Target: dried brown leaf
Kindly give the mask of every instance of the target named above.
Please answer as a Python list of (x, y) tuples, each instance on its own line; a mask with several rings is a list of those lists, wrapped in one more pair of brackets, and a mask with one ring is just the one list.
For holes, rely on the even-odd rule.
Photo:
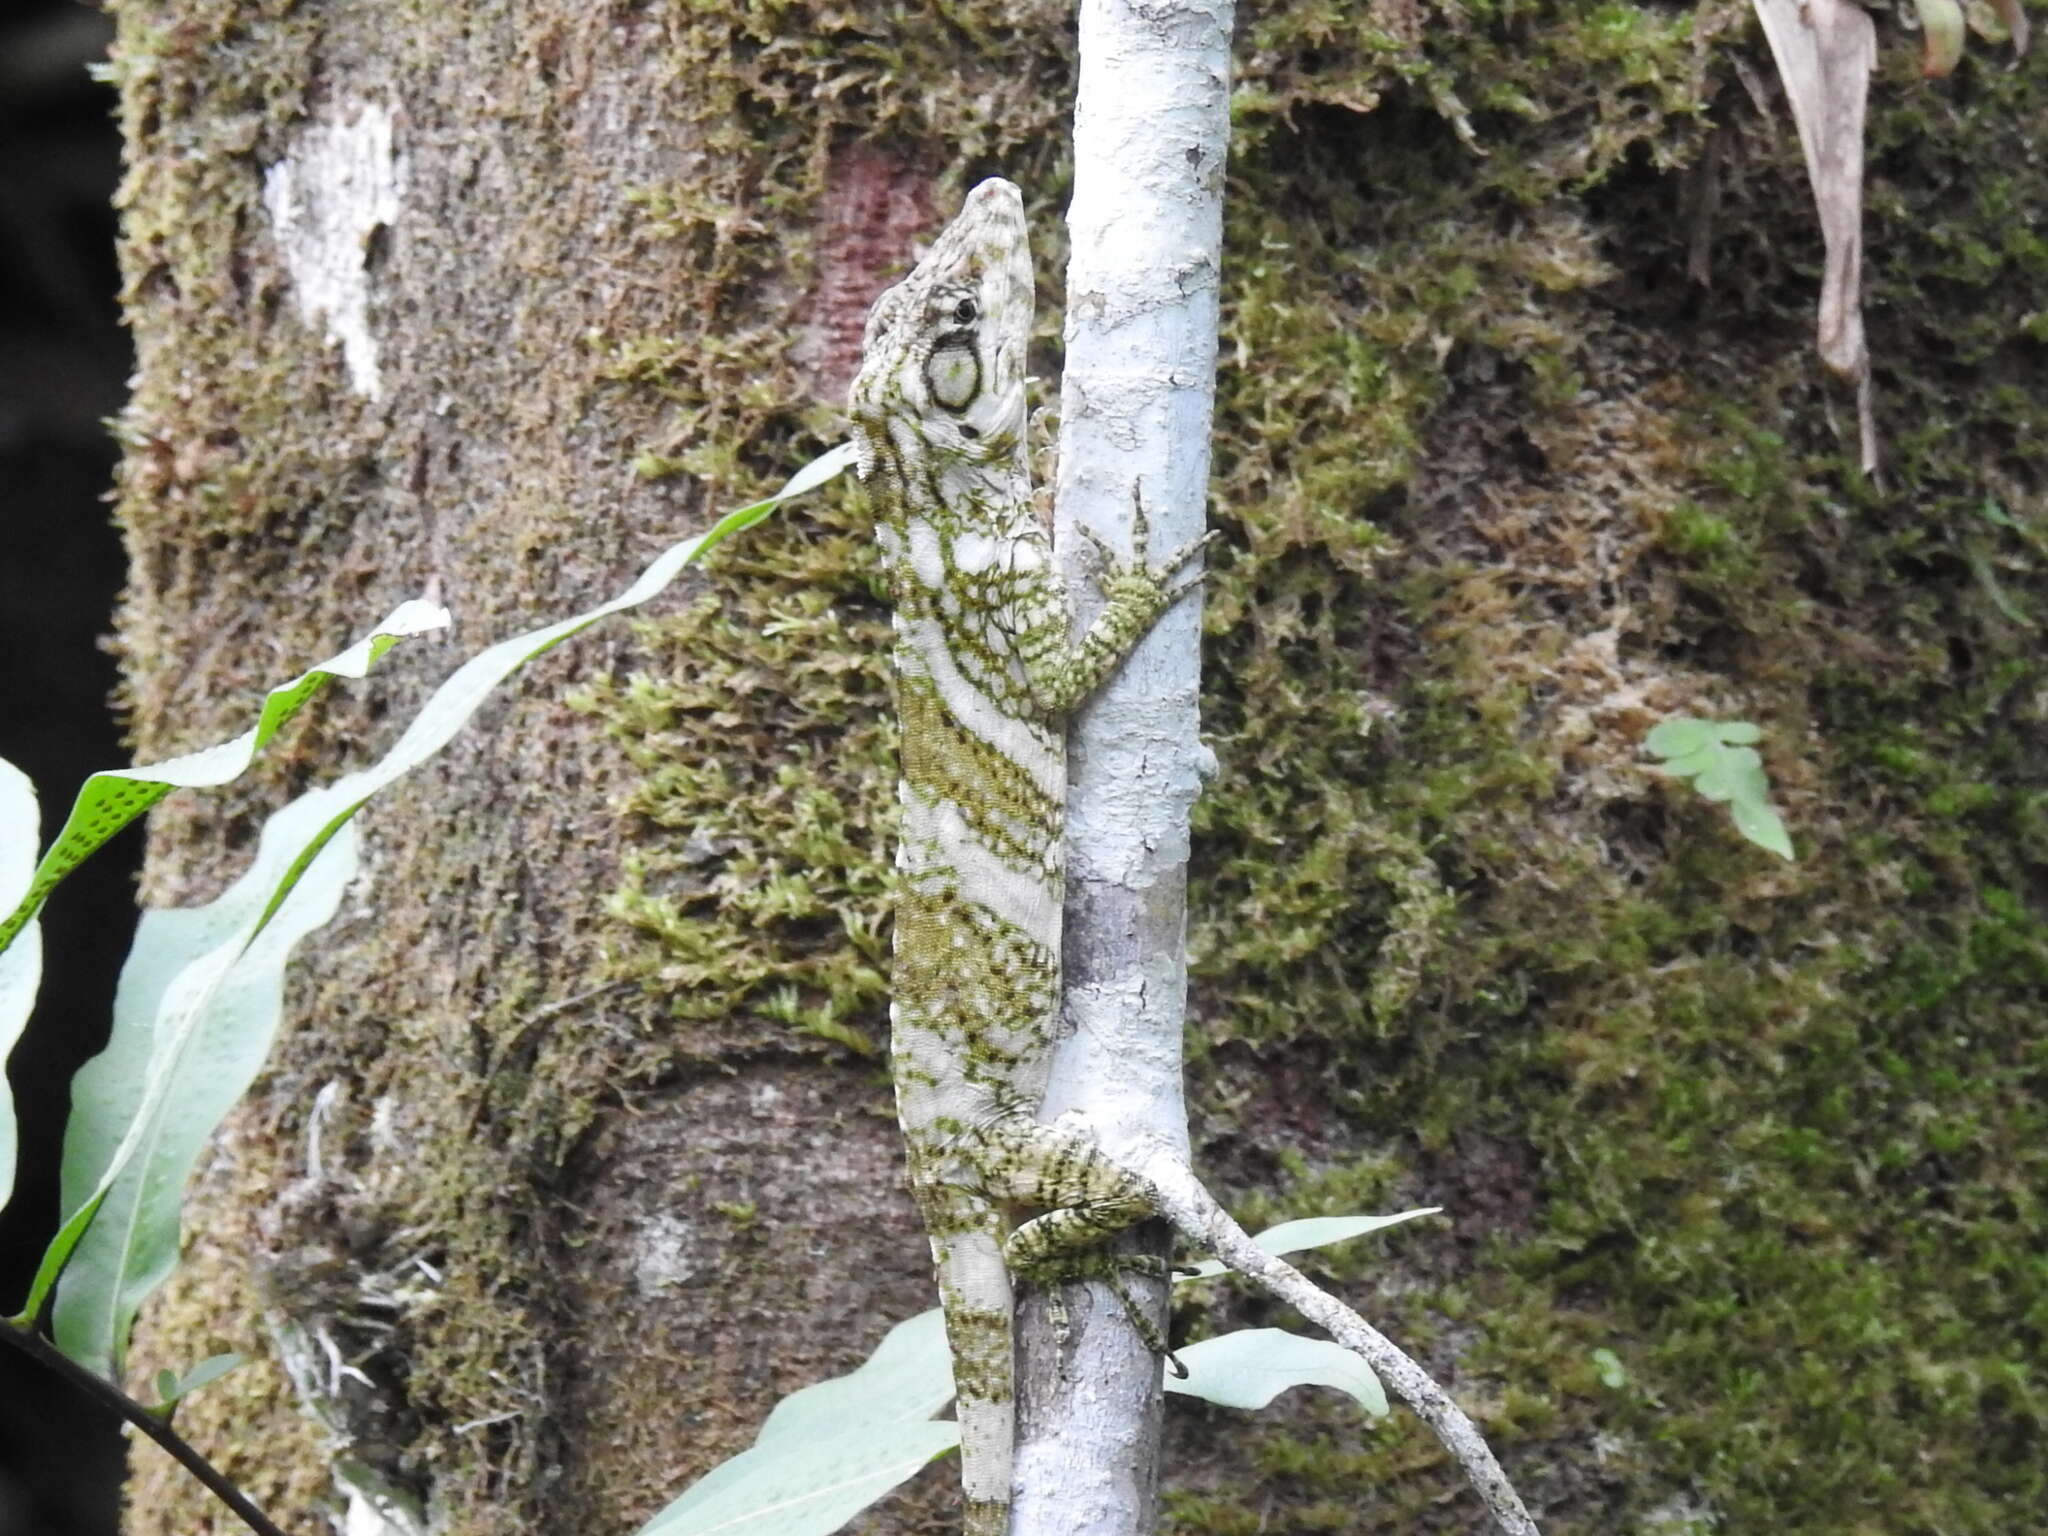
[(1867, 13), (1850, 0), (1753, 0), (1790, 102), (1819, 215), (1826, 255), (1816, 339), (1823, 362), (1836, 374), (1857, 384), (1863, 469), (1873, 474), (1876, 467), (1875, 433), (1869, 406), (1869, 363), (1860, 305), (1861, 205), (1865, 111), (1869, 77), (1875, 62), (1875, 29)]
[(2027, 51), (2030, 39), (2030, 24), (2024, 9), (2024, 0), (1991, 0), (1992, 7), (2007, 31), (2015, 57), (2023, 56)]
[(1939, 79), (1952, 73), (1962, 55), (1967, 33), (1963, 9), (1957, 0), (1913, 0), (1922, 31), (1923, 47), (1922, 76)]

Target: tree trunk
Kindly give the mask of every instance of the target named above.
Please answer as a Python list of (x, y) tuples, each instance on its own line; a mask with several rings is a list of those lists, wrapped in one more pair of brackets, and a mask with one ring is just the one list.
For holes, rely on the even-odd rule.
[[(671, 595), (645, 629), (602, 626), (522, 676), (433, 766), (365, 812), (367, 879), (295, 970), (293, 1024), (195, 1186), (186, 1263), (143, 1321), (137, 1370), (234, 1346), (261, 1362), (185, 1407), (180, 1425), (298, 1531), (383, 1509), (389, 1528), (459, 1531), (623, 1530), (748, 1438), (778, 1395), (857, 1361), (891, 1324), (927, 1304), (926, 1259), (902, 1183), (879, 1044), (886, 758), (876, 614), (831, 508), (796, 533), (766, 536), (691, 594)], [(831, 147), (821, 122), (794, 120), (765, 167), (741, 64), (732, 18), (560, 5), (510, 12), (181, 5), (124, 7), (117, 53), (132, 170), (124, 196), (127, 299), (142, 355), (120, 501), (135, 572), (121, 626), (140, 757), (165, 755), (242, 729), (257, 691), (343, 641), (401, 597), (436, 589), (457, 623), (348, 694), (336, 693), (254, 788), (184, 804), (154, 826), (147, 893), (160, 902), (210, 895), (279, 794), (382, 751), (429, 685), (480, 645), (591, 604), (834, 422), (864, 305), (931, 206), (922, 179), (871, 156), (831, 190), (767, 212), (777, 179), (810, 187)], [(137, 1451), (129, 1528), (187, 1534), (215, 1518), (173, 1467)], [(828, 748), (846, 781), (809, 790)], [(703, 453), (707, 465), (676, 474), (663, 453)]]
[[(1811, 355), (1820, 243), (1790, 123), (1759, 113), (1769, 57), (1741, 6), (1675, 11), (1562, 0), (1512, 14), (1375, 2), (1356, 21), (1277, 2), (1241, 13), (1227, 237), (1205, 720), (1222, 766), (1196, 813), (1191, 1050), (1198, 1164), (1248, 1220), (1442, 1202), (1447, 1223), (1395, 1232), (1324, 1271), (1477, 1411), (1548, 1530), (2004, 1531), (2045, 1497), (2017, 1350), (2039, 1290), (2042, 1102), (2027, 1053), (2047, 969), (2043, 782), (2042, 231), (2025, 175), (2043, 78), (1978, 52), (1954, 81), (1922, 85), (1892, 32), (1872, 92), (1866, 295), (1891, 497), (1858, 479), (1854, 425)], [(292, 1528), (481, 1533), (621, 1533), (741, 1445), (785, 1391), (847, 1367), (931, 1296), (881, 1072), (890, 752), (882, 634), (858, 506), (838, 493), (785, 511), (640, 624), (595, 628), (527, 673), (432, 766), (365, 812), (367, 876), (297, 967), (286, 1036), (196, 1182), (185, 1265), (143, 1318), (139, 1370), (239, 1347), (258, 1362), (190, 1400), (178, 1422)], [(267, 807), (387, 746), (413, 702), (470, 650), (614, 593), (647, 556), (832, 442), (868, 299), (978, 175), (1017, 179), (1055, 274), (1073, 60), (1065, 6), (989, 0), (920, 11), (816, 3), (407, 6), (123, 0), (115, 65), (129, 156), (123, 260), (140, 361), (119, 495), (134, 570), (120, 629), (138, 757), (158, 757), (242, 730), (256, 694), (429, 586), (457, 627), (329, 699), (248, 785), (170, 805), (153, 824), (147, 895), (198, 901), (230, 879)], [(1255, 1420), (1175, 1408), (1165, 1507), (1188, 1529), (1476, 1530), (1482, 1518), (1417, 1427), (1303, 1397)], [(1724, 812), (1641, 767), (1647, 728), (1680, 713), (1753, 720), (1802, 859), (1788, 868), (1734, 837)], [(147, 1448), (134, 1453), (132, 1533), (227, 1527)], [(1180, 1299), (1180, 1332), (1272, 1317), (1214, 1287)], [(954, 1498), (937, 1475), (880, 1519), (898, 1529)], [(1713, 290), (1681, 280), (1688, 247), (1712, 255)]]

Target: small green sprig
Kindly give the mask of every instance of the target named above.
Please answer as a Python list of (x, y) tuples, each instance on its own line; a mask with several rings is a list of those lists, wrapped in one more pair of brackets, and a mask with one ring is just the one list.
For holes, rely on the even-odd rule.
[(1754, 745), (1763, 734), (1755, 724), (1744, 721), (1719, 721), (1680, 717), (1664, 721), (1647, 734), (1646, 749), (1664, 760), (1657, 771), (1692, 781), (1693, 787), (1708, 800), (1727, 804), (1738, 832), (1751, 842), (1789, 861), (1795, 857), (1784, 823), (1769, 801), (1769, 783)]

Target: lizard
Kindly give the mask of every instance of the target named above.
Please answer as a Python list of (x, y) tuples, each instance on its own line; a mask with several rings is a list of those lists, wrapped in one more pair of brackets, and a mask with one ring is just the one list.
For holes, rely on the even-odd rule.
[[(890, 1037), (892, 1073), (913, 1194), (930, 1239), (954, 1370), (968, 1536), (1006, 1536), (1009, 1514), (1015, 1393), (1013, 1280), (1050, 1281), (1075, 1272), (1070, 1260), (1120, 1229), (1154, 1214), (1359, 1352), (1443, 1437), (1512, 1536), (1537, 1531), (1472, 1424), (1425, 1372), (1368, 1323), (1248, 1238), (1184, 1166), (1168, 1156), (1130, 1167), (1113, 1160), (1081, 1123), (1038, 1121), (1059, 1029), (1067, 719), (1112, 673), (1162, 613), (1200, 578), (1175, 576), (1200, 555), (1204, 537), (1149, 565), (1141, 526), (1135, 561), (1102, 555), (1100, 614), (1082, 634), (1071, 634), (1067, 595), (1032, 480), (1026, 442), (1026, 362), (1036, 289), (1021, 191), (1005, 179), (982, 181), (910, 273), (873, 302), (848, 406), (858, 473), (868, 492), (893, 624), (892, 667), (900, 732), (898, 876)], [(1019, 1207), (1043, 1212), (1012, 1230), (1009, 1213)]]

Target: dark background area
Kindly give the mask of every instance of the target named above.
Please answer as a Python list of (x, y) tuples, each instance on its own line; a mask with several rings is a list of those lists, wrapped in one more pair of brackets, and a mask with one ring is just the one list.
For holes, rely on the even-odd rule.
[[(104, 500), (117, 455), (108, 419), (119, 409), (132, 358), (117, 316), (112, 198), (120, 168), (113, 92), (87, 74), (112, 34), (108, 18), (69, 0), (14, 4), (0, 20), (0, 679), (0, 754), (32, 776), (41, 795), (44, 839), (58, 826), (82, 777), (126, 760), (114, 707), (115, 666), (102, 647), (123, 575), (123, 549)], [(0, 1218), (0, 1311), (17, 1309), (57, 1219), (57, 1166), (69, 1078), (104, 1042), (116, 975), (133, 926), (132, 889), (140, 835), (132, 830), (65, 883), (44, 914), (45, 978), (36, 1015), (7, 1065), (23, 1132), (17, 1194)], [(0, 1350), (0, 1536), (101, 1536), (115, 1527), (123, 1442), (111, 1418), (21, 1356)]]

